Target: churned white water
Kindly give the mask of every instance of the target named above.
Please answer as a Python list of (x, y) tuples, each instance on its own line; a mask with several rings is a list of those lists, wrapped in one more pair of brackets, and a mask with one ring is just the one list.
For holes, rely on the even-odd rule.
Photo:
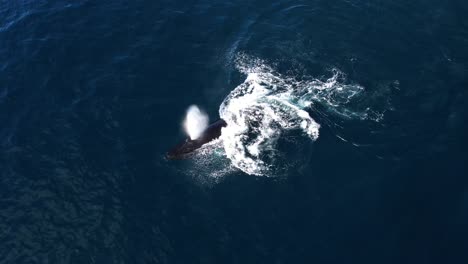
[[(364, 88), (356, 84), (345, 84), (345, 75), (335, 69), (331, 71), (331, 77), (320, 80), (313, 78), (302, 78), (298, 80), (292, 77), (285, 76), (277, 72), (263, 61), (246, 55), (239, 55), (236, 61), (237, 69), (246, 76), (245, 81), (235, 88), (224, 100), (220, 106), (219, 116), (227, 122), (227, 127), (223, 128), (221, 137), (217, 142), (218, 152), (222, 155), (212, 155), (210, 151), (200, 151), (197, 159), (205, 164), (208, 160), (217, 159), (221, 156), (228, 157), (231, 167), (237, 168), (250, 175), (271, 176), (275, 168), (285, 164), (275, 164), (275, 160), (279, 155), (277, 144), (282, 134), (289, 130), (302, 131), (303, 135), (313, 141), (318, 139), (321, 125), (314, 120), (309, 114), (314, 104), (319, 104), (326, 108), (328, 112), (347, 119), (373, 119), (377, 121), (381, 116), (367, 107), (356, 110), (349, 106), (351, 102), (363, 92)], [(213, 144), (209, 148), (214, 149)]]

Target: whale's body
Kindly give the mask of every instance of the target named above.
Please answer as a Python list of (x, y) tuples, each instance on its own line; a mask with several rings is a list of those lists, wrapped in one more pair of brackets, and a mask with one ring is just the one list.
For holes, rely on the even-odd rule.
[(169, 159), (182, 159), (190, 157), (193, 153), (193, 152), (201, 147), (205, 144), (211, 141), (220, 137), (221, 133), (221, 129), (228, 125), (223, 119), (219, 119), (219, 120), (213, 123), (207, 127), (197, 139), (192, 140), (188, 138), (171, 149), (165, 156)]

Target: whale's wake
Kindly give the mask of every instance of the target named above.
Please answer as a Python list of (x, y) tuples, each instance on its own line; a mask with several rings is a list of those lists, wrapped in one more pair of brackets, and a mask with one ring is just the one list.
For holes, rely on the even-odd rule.
[[(234, 89), (223, 101), (219, 110), (220, 117), (228, 123), (227, 127), (223, 128), (221, 138), (216, 143), (208, 145), (209, 151), (200, 151), (196, 157), (198, 164), (205, 164), (212, 159), (219, 159), (219, 156), (224, 156), (229, 159), (231, 166), (251, 175), (269, 176), (274, 174), (275, 168), (282, 165), (275, 162), (281, 155), (277, 147), (278, 141), (282, 135), (289, 131), (300, 131), (312, 141), (318, 140), (320, 125), (308, 113), (315, 104), (320, 104), (329, 112), (344, 118), (372, 119), (378, 121), (381, 117), (369, 108), (353, 109), (350, 105), (363, 91), (364, 87), (354, 84), (345, 84), (344, 74), (334, 69), (330, 78), (324, 80), (312, 79), (300, 80), (280, 74), (261, 60), (243, 55), (236, 60), (236, 67), (241, 73), (246, 75), (245, 81)], [(219, 155), (209, 154), (214, 148)]]

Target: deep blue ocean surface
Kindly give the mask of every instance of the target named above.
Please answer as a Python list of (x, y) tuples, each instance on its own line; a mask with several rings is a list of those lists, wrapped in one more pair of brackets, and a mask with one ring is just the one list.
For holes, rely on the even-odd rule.
[[(458, 263), (468, 263), (468, 124), (468, 2), (460, 0), (436, 1), (372, 0), (248, 1), (183, 0), (88, 1), (0, 0), (0, 263)], [(165, 160), (165, 152), (186, 137), (181, 126), (188, 106), (196, 104), (215, 121), (220, 115), (229, 120), (224, 142), (192, 159), (177, 161)]]

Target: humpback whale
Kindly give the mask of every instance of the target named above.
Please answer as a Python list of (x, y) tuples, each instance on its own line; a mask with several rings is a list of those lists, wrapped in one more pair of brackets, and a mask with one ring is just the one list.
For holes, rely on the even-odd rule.
[(187, 138), (182, 142), (177, 145), (167, 152), (166, 157), (171, 160), (180, 159), (184, 159), (190, 157), (193, 153), (193, 152), (201, 147), (205, 144), (211, 141), (220, 137), (222, 128), (227, 126), (227, 123), (223, 119), (219, 119), (219, 120), (213, 123), (206, 128), (198, 138), (192, 140), (190, 137)]

